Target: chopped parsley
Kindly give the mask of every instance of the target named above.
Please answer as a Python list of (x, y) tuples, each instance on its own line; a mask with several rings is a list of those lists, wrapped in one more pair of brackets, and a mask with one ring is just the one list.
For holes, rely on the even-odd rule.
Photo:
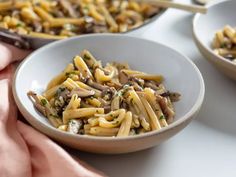
[(23, 26), (22, 23), (19, 23), (15, 26), (18, 27), (22, 27)]
[(161, 115), (159, 119), (161, 120), (165, 119), (164, 115)]
[(227, 47), (226, 46), (225, 42), (224, 44), (223, 42), (220, 47), (223, 48)]
[(47, 100), (45, 99), (41, 99), (41, 103), (44, 107), (47, 103)]

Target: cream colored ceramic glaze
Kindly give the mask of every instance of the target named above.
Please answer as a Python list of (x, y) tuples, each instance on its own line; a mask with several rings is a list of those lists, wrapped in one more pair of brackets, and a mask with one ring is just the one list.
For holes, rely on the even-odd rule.
[[(98, 34), (67, 39), (50, 44), (39, 49), (25, 59), (25, 60), (19, 67), (14, 78), (13, 91), (14, 97), (21, 112), (28, 121), (32, 125), (37, 129), (52, 138), (71, 147), (85, 151), (99, 153), (111, 154), (132, 152), (141, 150), (152, 147), (159, 144), (173, 136), (185, 127), (196, 115), (202, 104), (205, 90), (203, 80), (201, 74), (197, 68), (189, 59), (172, 49), (161, 44), (138, 38), (130, 37), (122, 35), (106, 35)], [(37, 112), (26, 95), (28, 90), (33, 90), (39, 93), (42, 92), (49, 80), (63, 69), (72, 59), (76, 54), (80, 53), (84, 49), (89, 49), (97, 58), (102, 59), (103, 63), (110, 61), (127, 62), (134, 68), (151, 73), (160, 73), (164, 75), (167, 88), (171, 90), (180, 92), (182, 95), (181, 100), (175, 104), (176, 112), (175, 121), (169, 126), (159, 131), (154, 131), (140, 135), (123, 138), (101, 137), (75, 135), (60, 131), (52, 127), (47, 120), (47, 119)]]
[(195, 42), (199, 50), (207, 60), (211, 62), (218, 69), (227, 76), (232, 79), (236, 80), (236, 64), (220, 56), (216, 55), (213, 51), (211, 47), (211, 45), (214, 35), (217, 30), (221, 29), (227, 24), (231, 25), (232, 26), (236, 26), (236, 22), (235, 18), (236, 14), (236, 1), (234, 0), (231, 0), (227, 1), (222, 1), (212, 3), (214, 4), (209, 4), (208, 7), (208, 13), (205, 15), (196, 14), (193, 20), (193, 34)]

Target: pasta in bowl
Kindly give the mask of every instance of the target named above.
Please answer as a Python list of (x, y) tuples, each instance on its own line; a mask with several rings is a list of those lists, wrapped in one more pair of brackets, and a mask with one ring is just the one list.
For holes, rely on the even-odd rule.
[[(215, 1), (207, 6), (209, 12), (205, 15), (196, 14), (193, 20), (193, 34), (195, 42), (199, 50), (208, 61), (212, 64), (221, 72), (226, 76), (236, 81), (236, 65), (234, 61), (235, 55), (235, 31), (233, 27), (235, 26), (235, 19), (233, 18), (236, 14), (235, 8), (236, 4), (236, 1), (232, 0), (227, 0), (225, 1)], [(220, 20), (214, 20), (218, 18)]]
[(236, 32), (235, 28), (231, 27), (230, 25), (226, 25), (222, 30), (218, 30), (215, 34), (212, 44), (213, 49), (216, 54), (225, 58), (235, 63), (236, 63), (236, 35), (235, 37)]
[[(19, 1), (11, 0), (7, 0), (0, 3), (0, 27), (1, 31), (8, 32), (12, 35), (15, 33), (21, 36), (24, 41), (29, 44), (31, 48), (37, 48), (48, 42), (73, 36), (94, 33), (123, 33), (130, 32), (152, 21), (165, 10), (152, 3), (142, 2), (138, 2), (130, 0), (54, 0), (23, 0)], [(41, 39), (43, 42), (37, 42), (36, 39)], [(19, 47), (26, 47), (23, 44)], [(35, 41), (32, 39), (36, 38)]]
[(167, 91), (162, 83), (163, 79), (162, 75), (153, 75), (131, 69), (128, 64), (108, 63), (103, 67), (102, 63), (95, 58), (89, 51), (85, 50), (79, 55), (75, 56), (72, 63), (68, 64), (64, 71), (51, 80), (47, 86), (47, 88), (43, 95), (39, 95), (31, 91), (27, 93), (33, 100), (35, 106), (43, 115), (47, 117), (52, 125), (60, 130), (69, 132), (74, 134), (102, 136), (125, 136), (134, 135), (161, 129), (168, 126), (169, 123), (173, 122), (175, 112), (172, 101), (179, 101), (180, 94)]
[[(34, 52), (24, 60), (22, 64), (17, 69), (13, 85), (13, 94), (19, 109), (29, 123), (41, 132), (58, 141), (71, 147), (85, 151), (100, 153), (107, 153), (111, 154), (132, 152), (152, 147), (159, 144), (173, 136), (185, 127), (197, 114), (201, 106), (204, 96), (204, 83), (201, 74), (195, 65), (188, 59), (174, 50), (161, 44), (143, 39), (121, 35), (97, 34), (98, 35), (76, 37), (58, 41), (43, 47)], [(153, 92), (159, 90), (159, 95), (164, 98), (169, 98), (173, 101), (177, 100), (178, 95), (165, 91), (167, 90), (181, 92), (181, 99), (173, 104), (174, 110), (174, 115), (170, 116), (162, 109), (163, 117), (155, 110), (154, 106), (159, 104), (152, 104)], [(32, 96), (43, 100), (41, 96), (48, 100), (38, 101), (41, 106), (48, 103), (54, 108), (62, 119), (57, 119), (57, 114), (52, 120), (60, 121), (55, 124), (57, 128), (53, 127), (50, 120), (43, 116), (51, 113), (45, 113), (43, 108), (41, 114), (35, 107), (27, 94), (30, 90), (38, 94), (31, 93)], [(90, 63), (84, 65), (80, 61), (89, 62), (83, 60), (84, 56), (89, 50), (96, 59), (97, 66), (96, 75), (90, 67), (94, 66)], [(74, 131), (72, 121), (76, 115), (71, 116), (75, 110), (79, 110), (79, 116), (87, 114), (87, 118), (77, 118), (76, 126), (82, 124), (82, 129), (75, 128), (76, 134), (64, 130)], [(80, 70), (94, 78), (90, 81), (87, 77), (84, 81), (80, 75), (74, 75), (81, 71), (73, 66), (76, 64), (85, 68), (89, 68), (91, 75), (85, 70)], [(153, 124), (146, 124), (145, 119), (154, 112), (158, 119), (160, 126)], [(112, 71), (115, 70), (125, 72), (123, 80), (118, 82)], [(70, 94), (65, 104), (61, 110), (61, 100), (60, 96), (64, 97), (65, 95)], [(134, 105), (131, 109), (127, 109), (127, 103), (122, 103), (123, 100)], [(112, 105), (110, 97), (113, 92), (117, 93), (112, 98), (116, 98)], [(145, 115), (140, 120), (139, 115), (144, 114), (147, 109), (149, 110), (149, 115)], [(52, 88), (63, 85), (62, 89), (56, 89), (56, 95)], [(121, 129), (122, 124), (130, 126), (129, 133), (125, 127)], [(136, 121), (130, 123), (131, 112)], [(104, 64), (103, 67), (99, 67), (99, 59)], [(70, 104), (71, 96), (77, 100)], [(104, 84), (104, 79), (113, 79), (105, 84)], [(51, 97), (49, 92), (44, 90), (47, 88), (52, 91)], [(71, 63), (73, 58), (79, 61)], [(64, 118), (68, 123), (63, 123), (63, 112)], [(98, 136), (98, 132), (102, 132), (102, 136)], [(146, 83), (139, 82), (142, 78)], [(122, 136), (117, 136), (120, 130)], [(130, 68), (123, 64), (128, 63)], [(132, 83), (125, 84), (127, 80)], [(127, 74), (133, 76), (127, 78)], [(135, 132), (135, 135), (127, 136)], [(161, 73), (164, 77), (157, 75)], [(119, 92), (125, 90), (124, 94)], [(56, 100), (53, 103), (53, 96)], [(143, 105), (139, 109), (138, 105)], [(81, 110), (86, 110), (83, 114)], [(75, 92), (77, 95), (73, 96)], [(164, 119), (168, 125), (165, 124)], [(103, 131), (109, 129), (109, 131)]]

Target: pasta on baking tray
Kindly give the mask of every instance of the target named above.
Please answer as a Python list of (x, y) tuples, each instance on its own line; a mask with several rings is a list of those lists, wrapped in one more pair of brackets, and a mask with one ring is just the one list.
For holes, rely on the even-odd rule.
[(0, 1), (0, 27), (24, 35), (28, 35), (36, 37), (59, 39), (82, 34), (93, 33), (100, 33), (109, 32), (114, 33), (121, 32), (125, 32), (138, 27), (160, 12), (160, 8), (153, 4), (145, 2), (137, 2), (130, 0), (7, 0), (5, 1)]
[(162, 82), (164, 76), (148, 74), (143, 72), (130, 69), (129, 64), (112, 63), (108, 63), (104, 66), (88, 50), (83, 50), (80, 55), (74, 56), (73, 63), (69, 63), (64, 70), (49, 82), (46, 89), (42, 95), (37, 94), (29, 90), (28, 95), (33, 102), (38, 111), (48, 118), (51, 124), (59, 130), (66, 131), (74, 134), (78, 134), (100, 136), (125, 136), (134, 135), (161, 129), (172, 123), (175, 115), (175, 111), (172, 103), (179, 100), (180, 94), (167, 91)]
[(214, 38), (212, 45), (213, 48), (215, 53), (227, 59), (228, 59), (233, 62), (236, 63), (236, 29), (228, 25), (226, 25), (223, 29), (216, 32)]

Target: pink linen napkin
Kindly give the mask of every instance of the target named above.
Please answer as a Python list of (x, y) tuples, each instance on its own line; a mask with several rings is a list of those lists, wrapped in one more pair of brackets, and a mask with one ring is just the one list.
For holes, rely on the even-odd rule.
[(30, 53), (29, 51), (23, 51), (14, 47), (4, 43), (0, 43), (0, 176), (3, 177), (65, 177), (100, 177), (104, 175), (88, 166), (81, 162), (73, 158), (64, 150), (54, 142), (44, 135), (40, 133), (33, 128), (17, 120), (17, 109), (12, 96), (11, 87), (12, 77), (15, 70), (14, 64), (10, 64), (15, 61), (23, 59), (26, 55)]

